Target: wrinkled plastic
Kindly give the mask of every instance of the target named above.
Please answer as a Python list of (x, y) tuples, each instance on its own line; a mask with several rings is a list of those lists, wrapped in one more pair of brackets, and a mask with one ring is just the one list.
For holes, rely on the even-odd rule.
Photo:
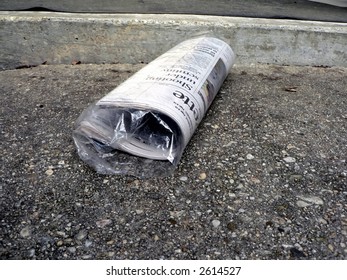
[[(177, 165), (182, 155), (184, 149), (182, 135), (177, 125), (170, 119), (166, 116), (157, 112), (132, 109), (116, 108), (103, 108), (94, 104), (85, 109), (77, 120), (76, 124), (76, 128), (73, 133), (74, 140), (80, 156), (86, 163), (94, 168), (98, 173), (105, 174), (127, 174), (142, 178), (157, 176), (166, 176), (172, 173)], [(152, 158), (145, 158), (133, 155), (125, 151), (124, 144), (130, 139), (136, 139), (137, 141), (131, 141), (132, 144), (127, 147), (129, 150), (139, 148), (148, 147), (153, 147), (156, 151)], [(102, 127), (106, 134), (92, 137), (92, 133), (84, 128), (89, 126), (93, 126)], [(82, 122), (85, 126), (80, 126)]]
[[(177, 89), (188, 80), (193, 84), (192, 72), (187, 77), (177, 74), (177, 69), (182, 69), (186, 73), (194, 70), (185, 60), (197, 59), (190, 53), (180, 58), (180, 68), (171, 60), (165, 54), (145, 67), (148, 67), (149, 71), (141, 70), (126, 81), (116, 89), (123, 87), (119, 94), (118, 102), (102, 102), (103, 98), (85, 109), (76, 121), (73, 137), (80, 158), (99, 173), (104, 174), (117, 174), (130, 175), (142, 178), (167, 176), (173, 173), (181, 158), (185, 148), (198, 124), (203, 117), (227, 75), (234, 60), (234, 54), (227, 44), (231, 62), (226, 63), (226, 59), (220, 59), (205, 73), (198, 73), (204, 78), (199, 80), (199, 88), (195, 89), (195, 96), (191, 96), (200, 100), (200, 112), (195, 105), (194, 114), (188, 110), (194, 106), (181, 96), (186, 91)], [(167, 69), (159, 71), (165, 71), (165, 83), (162, 76), (152, 76), (156, 79), (150, 88), (140, 73), (155, 73), (156, 67), (160, 69), (162, 61), (168, 62)], [(172, 93), (176, 89), (174, 93), (170, 95), (167, 104), (156, 98), (155, 93), (164, 96), (165, 91)], [(198, 45), (193, 47), (195, 52), (207, 52), (206, 56), (215, 56), (207, 49)], [(182, 113), (187, 118), (189, 113), (194, 123), (187, 121), (186, 126), (182, 126)], [(148, 91), (153, 101), (148, 103), (143, 96)], [(176, 108), (181, 121), (180, 123), (173, 113), (172, 105)], [(179, 86), (173, 83), (177, 80), (170, 77), (174, 75), (181, 78)], [(134, 93), (139, 91), (142, 95), (137, 99)], [(204, 39), (215, 40), (218, 44), (223, 41), (213, 38)], [(183, 41), (183, 51), (188, 50)], [(174, 53), (173, 58), (177, 54), (177, 50), (173, 47)], [(182, 106), (176, 103), (176, 99), (181, 101)], [(128, 96), (135, 96), (134, 101)], [(205, 63), (203, 58), (199, 63)], [(135, 102), (142, 99), (142, 102)], [(144, 81), (143, 86), (140, 81)]]

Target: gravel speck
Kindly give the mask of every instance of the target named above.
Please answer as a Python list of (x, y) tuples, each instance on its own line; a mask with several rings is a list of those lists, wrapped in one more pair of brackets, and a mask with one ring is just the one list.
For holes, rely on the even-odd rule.
[(20, 232), (20, 236), (24, 238), (26, 238), (30, 237), (31, 233), (30, 229), (27, 225), (27, 227), (24, 227)]
[(28, 255), (30, 257), (34, 257), (35, 255), (35, 249), (30, 249)]
[(288, 163), (292, 163), (296, 162), (296, 159), (292, 157), (285, 157), (283, 160)]
[(228, 230), (230, 230), (232, 232), (236, 231), (237, 227), (237, 224), (234, 222), (232, 221), (228, 223), (227, 226)]
[(89, 254), (88, 255), (84, 255), (83, 254), (82, 259), (91, 259), (93, 256)]
[(103, 228), (108, 225), (112, 223), (113, 222), (109, 219), (104, 219), (96, 221), (96, 225), (100, 228)]
[(200, 173), (199, 178), (200, 180), (204, 180), (208, 177), (207, 176), (205, 172), (201, 172), (203, 173)]
[(222, 223), (220, 221), (215, 219), (216, 220), (212, 220), (212, 224), (214, 228), (220, 227), (218, 226)]
[(301, 259), (306, 258), (306, 254), (300, 250), (296, 248), (291, 248), (290, 250), (290, 254), (292, 259)]
[(324, 203), (324, 202), (320, 197), (314, 196), (298, 196), (298, 198), (304, 201), (309, 204), (323, 205)]
[(298, 200), (296, 203), (298, 207), (299, 207), (303, 208), (311, 205), (311, 204), (301, 200)]
[(251, 154), (247, 154), (246, 157), (249, 161), (250, 160), (254, 159), (254, 156)]
[(187, 181), (188, 179), (188, 177), (186, 176), (181, 176), (179, 179), (182, 181)]
[(80, 230), (82, 231), (79, 231), (75, 238), (77, 239), (75, 240), (80, 240), (78, 241), (85, 239), (88, 234), (89, 233), (85, 230)]
[(75, 253), (76, 252), (76, 248), (74, 247), (68, 247), (67, 250), (71, 253)]
[(46, 170), (45, 174), (49, 176), (53, 175), (54, 171), (51, 169), (47, 169), (49, 170)]
[(85, 247), (87, 248), (91, 246), (93, 242), (92, 241), (87, 239), (85, 242)]

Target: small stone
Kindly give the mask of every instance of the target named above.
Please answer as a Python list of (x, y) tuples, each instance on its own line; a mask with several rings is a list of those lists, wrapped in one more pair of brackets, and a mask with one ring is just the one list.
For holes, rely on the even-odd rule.
[(65, 232), (61, 231), (57, 231), (56, 234), (59, 236), (66, 237), (66, 236)]
[(82, 259), (91, 259), (92, 257), (92, 255), (84, 255), (83, 254)]
[(334, 250), (334, 248), (332, 244), (329, 244), (328, 246), (329, 250), (333, 252)]
[(283, 160), (288, 163), (292, 163), (296, 162), (296, 159), (292, 157), (285, 157)]
[(64, 160), (60, 160), (58, 163), (58, 165), (65, 165), (65, 161)]
[(206, 173), (205, 172), (201, 172), (203, 173), (200, 173), (199, 179), (201, 180), (205, 180), (207, 177)]
[(181, 176), (179, 179), (182, 181), (187, 181), (188, 179), (188, 177), (186, 176)]
[(306, 257), (306, 254), (300, 250), (299, 250), (296, 248), (292, 248), (288, 251), (290, 251), (290, 254), (292, 258), (297, 259), (301, 259)]
[(100, 228), (103, 228), (108, 225), (112, 223), (113, 222), (109, 219), (101, 219), (103, 220), (96, 221), (96, 225)]
[(75, 253), (76, 252), (76, 248), (74, 247), (68, 247), (67, 250), (71, 253)]
[(63, 241), (62, 240), (58, 240), (60, 241), (57, 241), (57, 246), (59, 247), (63, 245)]
[(323, 200), (319, 197), (315, 196), (298, 196), (298, 198), (308, 203), (309, 204), (323, 205), (324, 204)]
[(113, 257), (115, 254), (115, 252), (108, 252), (107, 254), (109, 257)]
[(91, 246), (92, 245), (92, 241), (90, 240), (86, 240), (85, 243), (85, 247), (87, 247), (87, 248)]
[(251, 179), (252, 183), (256, 184), (260, 184), (261, 182), (258, 178), (254, 177), (251, 177)]
[(73, 243), (73, 239), (69, 238), (65, 239), (64, 238), (64, 243), (67, 244), (72, 244)]
[(236, 196), (236, 194), (234, 193), (230, 193), (228, 194), (230, 198), (235, 198)]
[(299, 201), (296, 202), (297, 206), (303, 208), (311, 205), (311, 204), (304, 201), (299, 200)]
[(32, 170), (33, 168), (34, 170), (35, 166), (34, 164), (30, 164), (28, 168)]
[(293, 174), (292, 176), (291, 174), (289, 180), (292, 181), (298, 181), (302, 180), (303, 176), (299, 174)]
[(136, 214), (140, 215), (141, 214), (144, 212), (142, 209), (137, 209), (135, 210)]
[(134, 180), (133, 183), (135, 186), (139, 186), (140, 182), (139, 180)]
[(320, 157), (325, 159), (326, 157), (327, 156), (323, 153), (318, 154), (320, 155)]
[(227, 226), (228, 230), (229, 230), (233, 232), (237, 229), (237, 224), (234, 222), (232, 221), (228, 223)]
[(254, 159), (254, 156), (251, 154), (247, 154), (246, 157), (249, 161), (250, 160)]
[(223, 146), (224, 147), (229, 147), (235, 144), (237, 144), (237, 142), (235, 141), (230, 141), (230, 142)]
[(158, 235), (155, 235), (154, 237), (154, 241), (158, 241), (160, 239)]
[(31, 233), (29, 227), (27, 227), (23, 228), (20, 232), (20, 236), (24, 238), (30, 237)]
[(50, 176), (55, 172), (51, 169), (48, 169), (45, 173), (46, 175)]
[(222, 223), (220, 221), (215, 219), (215, 220), (212, 221), (212, 224), (214, 228), (216, 228)]
[(282, 244), (282, 247), (285, 249), (289, 249), (293, 248), (293, 245), (287, 244)]
[(86, 230), (82, 230), (76, 235), (76, 239), (79, 240), (84, 240), (82, 239), (86, 238), (87, 234), (88, 234)]
[(179, 210), (181, 211), (170, 211), (170, 216), (174, 218), (179, 218), (186, 212), (183, 210)]
[(29, 252), (28, 256), (29, 254), (29, 257), (34, 257), (35, 255), (35, 249), (30, 249)]

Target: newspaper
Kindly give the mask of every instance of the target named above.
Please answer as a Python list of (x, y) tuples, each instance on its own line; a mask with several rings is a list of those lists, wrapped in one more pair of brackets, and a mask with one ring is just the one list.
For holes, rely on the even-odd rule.
[(79, 118), (75, 132), (80, 136), (83, 135), (83, 140), (92, 139), (94, 148), (105, 157), (114, 149), (147, 159), (168, 161), (174, 163), (178, 161), (183, 151), (213, 100), (234, 63), (235, 56), (230, 46), (223, 41), (213, 37), (200, 37), (182, 42), (147, 65), (101, 99), (93, 106), (93, 110)]

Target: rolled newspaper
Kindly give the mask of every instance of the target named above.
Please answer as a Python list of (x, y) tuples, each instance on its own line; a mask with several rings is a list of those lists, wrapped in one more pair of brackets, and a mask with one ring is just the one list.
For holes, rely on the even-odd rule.
[(235, 60), (235, 56), (230, 46), (220, 39), (204, 36), (182, 42), (147, 65), (105, 96), (85, 110), (77, 120), (73, 134), (74, 141), (80, 158), (101, 174), (126, 174), (138, 177), (169, 176), (173, 172), (179, 161), (185, 148), (228, 74)]

